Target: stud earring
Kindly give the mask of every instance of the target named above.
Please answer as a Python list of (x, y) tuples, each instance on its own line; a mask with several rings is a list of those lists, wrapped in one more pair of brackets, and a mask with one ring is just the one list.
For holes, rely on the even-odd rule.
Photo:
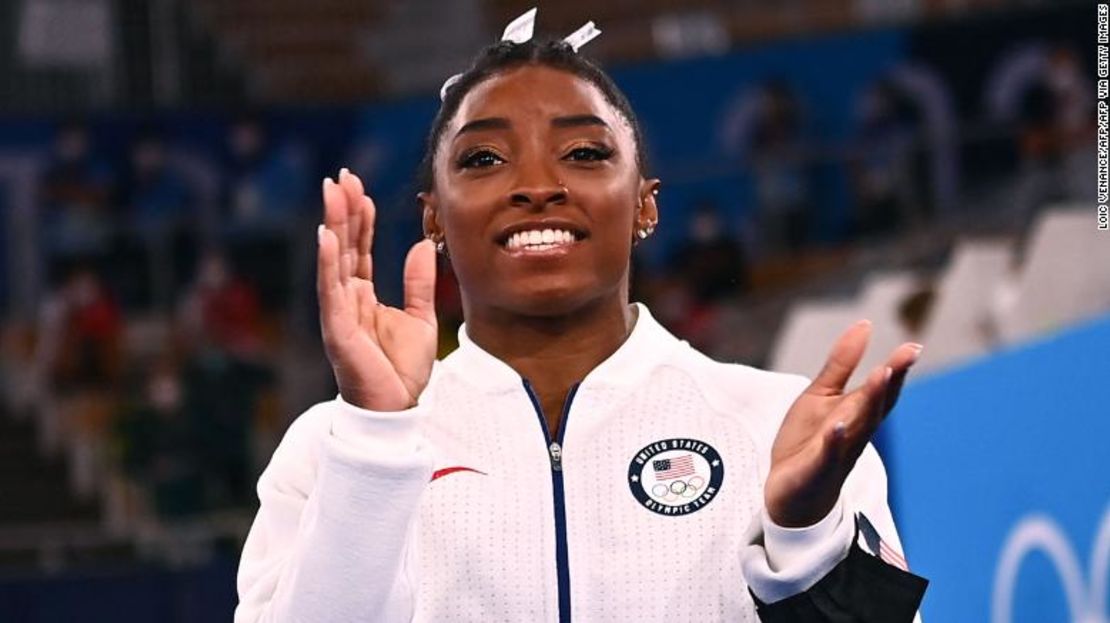
[(434, 235), (429, 235), (425, 237), (434, 243), (434, 248), (436, 253), (442, 255), (446, 255), (446, 246), (445, 241), (442, 237)]

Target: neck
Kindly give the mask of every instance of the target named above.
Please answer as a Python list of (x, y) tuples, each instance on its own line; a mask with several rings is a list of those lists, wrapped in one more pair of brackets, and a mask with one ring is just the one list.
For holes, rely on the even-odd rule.
[(492, 308), (476, 308), (465, 304), (467, 335), (475, 344), (507, 364), (530, 383), (540, 401), (552, 435), (557, 435), (565, 399), (570, 388), (611, 355), (624, 343), (636, 321), (636, 309), (628, 304), (625, 295), (595, 302), (565, 314), (553, 316), (530, 316)]
[(467, 334), (474, 343), (510, 366), (534, 386), (545, 385), (547, 380), (562, 379), (569, 385), (582, 380), (589, 372), (618, 349), (628, 336), (635, 322), (635, 309), (622, 298), (613, 298), (594, 302), (564, 314), (552, 316), (531, 316), (494, 308), (478, 308), (467, 305), (466, 316)]

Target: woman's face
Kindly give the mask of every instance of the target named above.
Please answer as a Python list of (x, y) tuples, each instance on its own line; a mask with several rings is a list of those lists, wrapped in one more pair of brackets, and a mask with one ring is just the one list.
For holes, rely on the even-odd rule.
[(633, 131), (593, 84), (567, 72), (531, 64), (499, 73), (470, 90), (443, 134), (434, 159), (435, 190), (422, 194), (425, 233), (444, 237), (466, 306), (483, 306), (529, 315), (565, 314), (608, 296), (626, 297), (630, 254), (634, 230), (658, 220), (653, 194), (659, 181), (642, 179), (638, 166)]

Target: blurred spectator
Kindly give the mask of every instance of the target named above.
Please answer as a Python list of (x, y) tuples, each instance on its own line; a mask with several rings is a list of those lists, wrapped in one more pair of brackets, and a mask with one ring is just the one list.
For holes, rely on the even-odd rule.
[(71, 274), (60, 289), (48, 299), (42, 338), (60, 338), (51, 358), (51, 376), (54, 385), (61, 389), (74, 388), (100, 388), (110, 386), (119, 378), (122, 348), (123, 321), (120, 309), (96, 272), (80, 264)]
[(191, 212), (194, 207), (194, 189), (190, 187), (185, 178), (169, 161), (166, 145), (160, 133), (147, 129), (139, 133), (131, 143), (121, 194), (127, 219), (116, 232), (111, 249), (105, 258), (109, 265), (108, 276), (127, 309), (146, 309), (153, 303), (166, 306), (170, 297), (169, 291), (183, 262), (177, 256), (180, 248), (195, 245), (195, 232), (199, 227), (199, 221)]
[(45, 383), (52, 407), (45, 410), (50, 444), (65, 440), (71, 467), (72, 485), (79, 496), (88, 497), (97, 489), (105, 462), (104, 447), (116, 410), (123, 360), (123, 320), (120, 309), (96, 272), (83, 265), (78, 265), (58, 290), (48, 296), (43, 309), (35, 363), (45, 372)]
[[(1036, 210), (1061, 199), (1094, 200), (1094, 185), (1090, 180), (1095, 179), (1094, 136), (1094, 99), (1093, 86), (1073, 45), (1062, 43), (1050, 46), (1036, 41), (1027, 41), (1018, 45), (995, 64), (986, 83), (985, 96), (989, 118), (1006, 133), (1008, 144), (1015, 145), (1019, 166), (1012, 192), (1006, 203), (1018, 222), (1029, 222)], [(1016, 130), (1016, 142), (1011, 138)]]
[(1093, 109), (1094, 99), (1091, 86), (1073, 49), (1062, 44), (1051, 51), (1044, 72), (1026, 95), (1022, 112), (1021, 127), (1021, 145), (1023, 155), (1027, 158), (1044, 162), (1056, 162), (1065, 154), (1088, 141), (1093, 134), (1094, 124)]
[(190, 190), (182, 176), (168, 165), (166, 146), (161, 136), (153, 131), (144, 131), (135, 140), (131, 146), (128, 175), (125, 186), (127, 208), (134, 222), (145, 230), (160, 230), (179, 223), (189, 217), (188, 210), (190, 206)]
[(225, 256), (218, 252), (209, 252), (204, 256), (198, 269), (197, 280), (187, 291), (182, 306), (181, 324), (186, 359), (183, 369), (184, 406), (188, 420), (197, 424), (204, 470), (205, 495), (208, 504), (218, 506), (250, 504), (251, 490), (251, 436), (263, 391), (272, 381), (274, 375), (271, 364), (264, 357), (264, 316), (257, 292), (253, 285), (234, 270)]
[(710, 199), (697, 204), (688, 223), (689, 230), (684, 242), (672, 254), (669, 261), (670, 272), (660, 278), (649, 278), (645, 281), (642, 274), (635, 284), (638, 292), (642, 292), (658, 316), (681, 337), (702, 348), (712, 347), (721, 309), (749, 287), (749, 274), (746, 255), (740, 242), (729, 233), (721, 217), (719, 207)]
[(717, 205), (711, 201), (704, 201), (695, 208), (689, 222), (688, 234), (684, 242), (677, 250), (670, 265), (676, 267), (682, 280), (691, 288), (694, 302), (699, 305), (709, 305), (733, 298), (745, 292), (749, 284), (748, 266), (745, 254), (738, 240), (729, 234), (721, 218)]
[(87, 127), (78, 123), (69, 123), (59, 129), (39, 182), (39, 204), (49, 256), (69, 256), (102, 252), (107, 244), (114, 218), (115, 182), (112, 169), (103, 158), (94, 155)]
[(796, 251), (808, 238), (809, 213), (812, 206), (810, 180), (800, 106), (796, 96), (786, 83), (773, 80), (763, 86), (752, 132), (749, 159), (755, 178), (757, 205), (758, 237), (762, 246), (771, 254), (784, 251)]
[(290, 142), (280, 145), (275, 144), (264, 125), (254, 117), (244, 117), (235, 122), (229, 129), (227, 138), (230, 154), (229, 171), (224, 192), (224, 204), (231, 224), (246, 228), (279, 225), (289, 222), (307, 205), (309, 194), (307, 159), (301, 147)]
[[(1022, 163), (1023, 192), (1022, 203), (1035, 206), (1087, 194), (1076, 189), (1088, 185), (1071, 183), (1074, 168), (1082, 165), (1073, 156), (1083, 157), (1091, 155), (1083, 152), (1094, 138), (1094, 97), (1091, 85), (1074, 50), (1061, 44), (1050, 51), (1042, 70), (1022, 98), (1019, 122), (1019, 147)], [(1083, 180), (1094, 179), (1087, 175)]]
[(190, 515), (204, 510), (203, 450), (197, 424), (184, 411), (181, 383), (175, 370), (169, 366), (159, 366), (147, 379), (141, 393), (142, 398), (122, 414), (117, 426), (121, 442), (121, 458), (124, 472), (143, 487), (154, 510), (159, 517), (171, 519)]
[(243, 359), (253, 359), (260, 356), (263, 344), (262, 335), (262, 311), (257, 292), (251, 283), (232, 270), (226, 257), (218, 252), (210, 252), (201, 259), (196, 282), (188, 288), (183, 300), (181, 320), (187, 343), (207, 347)]
[(211, 507), (246, 506), (252, 503), (253, 471), (251, 457), (251, 434), (263, 389), (272, 382), (273, 374), (269, 366), (229, 356), (216, 350), (201, 350), (191, 354), (183, 370), (184, 405), (187, 419), (197, 426), (201, 462), (204, 474), (206, 500)]
[(289, 287), (294, 251), (290, 247), (290, 238), (302, 215), (315, 214), (315, 209), (310, 210), (308, 181), (311, 169), (305, 148), (297, 142), (289, 140), (278, 143), (259, 119), (247, 115), (235, 122), (228, 130), (227, 140), (231, 158), (222, 193), (223, 227), (229, 254), (234, 257), (243, 275), (249, 276), (267, 305), (279, 308), (287, 304), (290, 297)]
[(864, 97), (861, 108), (852, 169), (852, 180), (857, 202), (856, 232), (861, 235), (878, 235), (896, 232), (904, 226), (913, 212), (915, 198), (921, 190), (916, 173), (921, 135), (919, 119), (912, 102), (894, 83), (882, 79)]

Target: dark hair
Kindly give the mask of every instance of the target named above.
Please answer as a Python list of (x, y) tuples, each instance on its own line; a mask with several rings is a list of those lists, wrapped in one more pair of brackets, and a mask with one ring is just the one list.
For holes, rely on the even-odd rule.
[(560, 40), (529, 41), (522, 43), (502, 41), (485, 48), (456, 82), (447, 89), (443, 100), (430, 129), (417, 180), (420, 190), (430, 190), (434, 183), (434, 158), (445, 127), (454, 116), (467, 93), (480, 83), (497, 73), (519, 66), (533, 64), (569, 72), (593, 84), (631, 127), (636, 148), (636, 160), (642, 174), (647, 172), (647, 161), (644, 152), (642, 131), (627, 98), (608, 75), (590, 60), (578, 53), (567, 42)]

